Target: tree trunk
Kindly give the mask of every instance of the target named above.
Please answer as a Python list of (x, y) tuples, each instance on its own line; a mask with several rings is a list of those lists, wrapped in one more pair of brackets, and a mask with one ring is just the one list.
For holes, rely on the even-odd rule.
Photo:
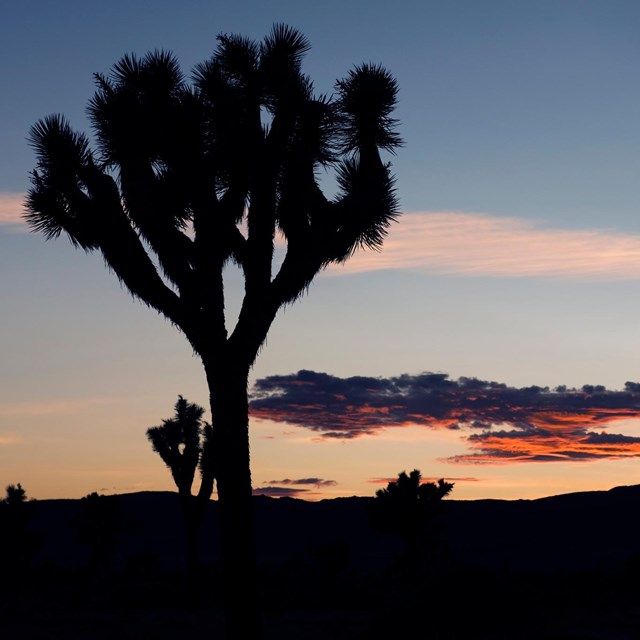
[(197, 541), (198, 525), (192, 497), (189, 489), (188, 493), (181, 492), (180, 497), (182, 511), (185, 530), (186, 554), (186, 586), (187, 602), (191, 605), (195, 604), (199, 593), (199, 581)]
[(225, 620), (228, 640), (258, 640), (261, 636), (261, 627), (257, 596), (256, 560), (250, 465), (247, 385), (248, 381), (248, 368), (234, 367), (208, 366), (204, 363), (209, 385), (214, 439), (213, 464), (217, 487), (220, 524)]

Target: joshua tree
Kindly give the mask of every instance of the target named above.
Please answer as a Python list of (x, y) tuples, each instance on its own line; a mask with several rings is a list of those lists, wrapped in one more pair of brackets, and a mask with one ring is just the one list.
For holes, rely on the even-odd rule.
[(22, 484), (8, 485), (5, 490), (5, 499), (0, 500), (0, 547), (4, 550), (3, 561), (4, 572), (13, 579), (25, 579), (30, 560), (36, 544), (36, 539), (30, 529), (30, 521), (33, 514), (32, 509), (33, 501), (28, 501), (26, 493)]
[(400, 473), (397, 480), (388, 483), (387, 488), (376, 491), (376, 497), (370, 508), (370, 519), (373, 527), (382, 531), (401, 534), (405, 539), (405, 559), (409, 568), (419, 570), (422, 565), (422, 545), (426, 543), (426, 537), (432, 533), (435, 516), (439, 513), (440, 502), (453, 490), (454, 484), (441, 479), (436, 482), (421, 482), (422, 478), (420, 471), (416, 469), (409, 474), (404, 471)]
[[(392, 152), (400, 143), (392, 116), (398, 87), (390, 73), (376, 64), (361, 64), (336, 83), (334, 96), (315, 95), (311, 79), (302, 73), (301, 60), (310, 45), (303, 35), (290, 27), (277, 24), (260, 44), (237, 35), (221, 35), (212, 58), (196, 66), (188, 83), (171, 53), (156, 51), (139, 58), (126, 54), (107, 75), (95, 74), (97, 90), (87, 109), (94, 130), (95, 151), (85, 134), (74, 131), (61, 115), (52, 115), (36, 123), (29, 136), (38, 158), (28, 198), (26, 218), (31, 228), (52, 239), (65, 232), (75, 245), (87, 251), (99, 250), (107, 263), (132, 294), (162, 314), (183, 332), (202, 362), (209, 389), (212, 414), (213, 464), (219, 500), (228, 631), (232, 637), (253, 638), (260, 634), (254, 599), (255, 565), (251, 503), (247, 385), (250, 370), (280, 307), (298, 300), (321, 269), (348, 259), (359, 247), (378, 249), (398, 210), (389, 165), (381, 160), (380, 150)], [(244, 275), (245, 293), (235, 328), (227, 332), (222, 270), (229, 261), (238, 265)], [(334, 169), (339, 193), (330, 199), (319, 189), (318, 171)], [(274, 243), (279, 233), (286, 244), (286, 254), (278, 272), (273, 272)]]
[(8, 485), (6, 488), (6, 496), (4, 500), (5, 504), (14, 509), (21, 509), (23, 504), (27, 501), (26, 492), (20, 483), (16, 485)]
[[(153, 448), (170, 470), (178, 490), (185, 526), (187, 545), (187, 566), (191, 584), (196, 575), (197, 551), (197, 530), (213, 488), (213, 474), (210, 463), (210, 448), (212, 429), (208, 423), (203, 423), (204, 408), (179, 396), (175, 406), (174, 418), (163, 420), (162, 425), (149, 428), (146, 433)], [(196, 468), (200, 469), (201, 483), (195, 506), (192, 497), (192, 489)]]

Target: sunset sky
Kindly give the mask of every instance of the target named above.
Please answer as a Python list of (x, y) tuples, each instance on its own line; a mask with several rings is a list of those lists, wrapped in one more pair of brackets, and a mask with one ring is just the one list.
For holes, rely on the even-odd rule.
[[(21, 222), (22, 202), (36, 158), (25, 141), (30, 127), (46, 114), (63, 113), (77, 129), (89, 132), (85, 108), (94, 90), (92, 73), (105, 72), (124, 54), (169, 48), (187, 71), (211, 55), (218, 32), (238, 33), (260, 40), (277, 21), (301, 29), (313, 44), (303, 64), (319, 93), (331, 93), (334, 82), (360, 62), (383, 63), (399, 81), (398, 129), (406, 143), (392, 159), (402, 214), (380, 253), (363, 253), (318, 277), (302, 300), (280, 312), (251, 375), (253, 486), (264, 493), (307, 498), (369, 495), (402, 470), (420, 469), (424, 477), (455, 481), (454, 498), (525, 498), (640, 483), (640, 4), (632, 0), (507, 0), (264, 2), (114, 0), (110, 2), (25, 0), (4, 8), (0, 29), (0, 300), (0, 488), (19, 481), (33, 498), (77, 498), (95, 490), (104, 493), (173, 489), (170, 476), (145, 439), (145, 430), (171, 416), (178, 394), (206, 407), (208, 396), (202, 368), (183, 335), (124, 291), (98, 255), (76, 251), (65, 238), (47, 242)], [(237, 311), (242, 291), (239, 273), (228, 269), (229, 321)], [(328, 174), (322, 184), (331, 192), (333, 181)]]

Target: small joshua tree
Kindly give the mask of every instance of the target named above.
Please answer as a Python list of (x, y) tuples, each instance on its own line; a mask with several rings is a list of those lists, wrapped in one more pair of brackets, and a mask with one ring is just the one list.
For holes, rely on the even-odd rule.
[[(149, 428), (146, 433), (154, 451), (157, 452), (170, 471), (179, 493), (185, 526), (187, 545), (187, 566), (191, 578), (196, 575), (197, 563), (197, 530), (204, 514), (204, 509), (212, 493), (214, 477), (211, 461), (212, 426), (202, 420), (204, 408), (179, 396), (175, 406), (174, 417), (163, 420), (162, 425)], [(201, 485), (194, 504), (192, 488), (197, 467), (200, 471)]]
[(4, 551), (3, 570), (7, 576), (11, 576), (15, 579), (24, 578), (30, 562), (31, 556), (36, 545), (36, 540), (30, 529), (33, 501), (28, 500), (24, 487), (20, 483), (8, 485), (5, 489), (6, 493), (5, 498), (0, 501), (0, 546)]
[(26, 492), (19, 482), (17, 485), (8, 485), (6, 488), (6, 496), (4, 500), (5, 504), (11, 507), (16, 508), (21, 508), (18, 506), (24, 504), (27, 500)]
[(441, 500), (451, 493), (454, 484), (441, 479), (436, 482), (422, 482), (421, 472), (415, 468), (409, 475), (404, 471), (400, 473), (397, 480), (388, 483), (387, 488), (376, 491), (376, 497), (370, 509), (370, 520), (372, 527), (380, 531), (401, 534), (405, 539), (405, 558), (409, 567), (420, 570), (422, 568), (423, 548), (426, 544), (428, 537), (432, 532), (435, 516), (439, 513)]

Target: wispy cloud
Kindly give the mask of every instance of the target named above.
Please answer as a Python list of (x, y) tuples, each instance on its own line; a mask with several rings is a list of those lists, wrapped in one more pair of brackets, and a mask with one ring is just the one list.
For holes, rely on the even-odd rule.
[(6, 446), (11, 445), (20, 444), (24, 441), (20, 436), (13, 434), (0, 434), (0, 446)]
[(135, 492), (149, 490), (153, 488), (153, 483), (149, 482), (140, 482), (125, 486), (108, 486), (102, 487), (97, 489), (96, 492), (102, 494), (117, 494)]
[(19, 229), (27, 229), (22, 217), (24, 205), (24, 199), (25, 195), (22, 193), (6, 193), (0, 193), (0, 226), (4, 227), (8, 226), (12, 228)]
[[(436, 482), (441, 479), (443, 479), (448, 482), (479, 482), (480, 478), (465, 476), (467, 477), (449, 477), (451, 476), (441, 477), (434, 476), (430, 477), (422, 477), (422, 482)], [(373, 484), (386, 485), (392, 482), (396, 482), (398, 478), (397, 477), (381, 478), (370, 478), (367, 483)]]
[[(343, 265), (332, 266), (325, 271), (329, 275), (342, 275), (380, 270), (414, 270), (443, 275), (498, 277), (543, 277), (593, 281), (640, 280), (640, 235), (608, 229), (571, 229), (550, 228), (530, 219), (465, 212), (427, 212), (404, 213), (391, 228), (381, 252), (359, 251)], [(16, 231), (28, 230), (23, 218), (24, 193), (0, 193), (0, 226)]]
[(393, 226), (380, 252), (360, 251), (342, 266), (331, 267), (327, 272), (334, 275), (385, 269), (408, 269), (449, 275), (503, 277), (547, 277), (596, 281), (640, 279), (640, 234), (626, 234), (614, 230), (596, 229), (571, 230), (545, 227), (533, 221), (511, 217), (501, 217), (478, 213), (442, 212), (405, 213)]
[[(593, 281), (640, 280), (640, 234), (626, 233), (610, 229), (571, 229), (551, 228), (531, 219), (497, 216), (481, 213), (443, 211), (404, 213), (391, 228), (380, 252), (359, 251), (343, 265), (331, 266), (325, 271), (329, 275), (341, 275), (381, 270), (416, 270), (434, 274), (468, 276), (501, 277), (543, 277)], [(20, 231), (28, 229), (23, 219), (24, 193), (0, 193), (0, 226)]]
[(96, 407), (111, 404), (115, 401), (113, 398), (88, 398), (80, 400), (58, 400), (34, 402), (4, 403), (0, 403), (0, 416), (14, 417), (23, 416), (37, 416), (60, 415), (81, 412)]
[(498, 383), (469, 378), (451, 379), (444, 373), (405, 374), (390, 378), (355, 377), (342, 378), (312, 371), (302, 371), (286, 376), (271, 376), (257, 381), (252, 392), (251, 412), (254, 417), (298, 425), (315, 431), (321, 438), (348, 439), (374, 435), (385, 429), (411, 425), (458, 430), (470, 449), (469, 453), (448, 458), (452, 463), (491, 463), (549, 461), (575, 461), (605, 458), (640, 457), (640, 437), (610, 433), (606, 429), (630, 419), (640, 420), (640, 383), (627, 382), (623, 391), (608, 390), (600, 385), (586, 385), (579, 389), (533, 387), (517, 388)]

